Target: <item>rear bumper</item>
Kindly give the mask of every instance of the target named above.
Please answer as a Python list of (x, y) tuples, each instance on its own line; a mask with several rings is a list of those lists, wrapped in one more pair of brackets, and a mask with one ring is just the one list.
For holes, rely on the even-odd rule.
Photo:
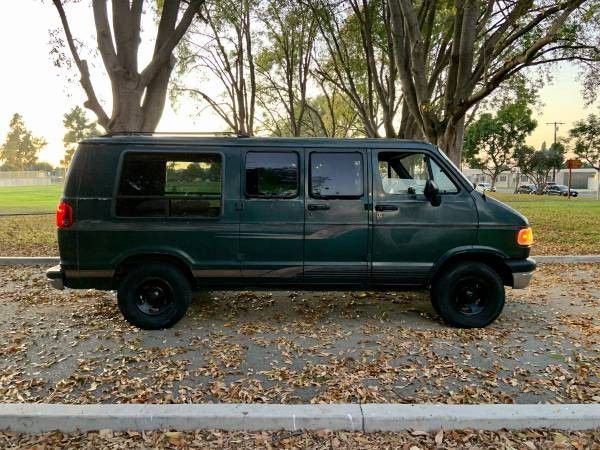
[(521, 289), (526, 288), (529, 284), (533, 276), (533, 273), (536, 268), (536, 261), (530, 258), (519, 260), (511, 260), (505, 261), (510, 270), (512, 274), (512, 285), (513, 289)]
[(52, 267), (46, 271), (46, 276), (49, 283), (53, 288), (61, 290), (64, 289), (64, 273), (62, 270), (60, 264)]

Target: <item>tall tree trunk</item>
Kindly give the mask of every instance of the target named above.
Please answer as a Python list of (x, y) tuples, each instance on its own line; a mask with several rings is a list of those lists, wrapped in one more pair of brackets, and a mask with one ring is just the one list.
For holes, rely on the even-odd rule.
[(464, 126), (465, 117), (464, 116), (457, 120), (459, 121), (449, 120), (443, 131), (434, 142), (441, 148), (457, 167), (461, 168), (461, 159), (465, 129)]
[(112, 24), (109, 19), (106, 0), (92, 0), (92, 7), (96, 31), (97, 46), (112, 87), (112, 113), (109, 117), (97, 96), (91, 80), (88, 63), (81, 58), (63, 6), (64, 0), (52, 0), (59, 15), (66, 39), (66, 43), (80, 75), (80, 82), (87, 98), (84, 105), (95, 113), (99, 123), (108, 132), (131, 131), (153, 131), (158, 124), (165, 105), (168, 85), (174, 62), (173, 51), (184, 35), (205, 0), (189, 0), (184, 12), (180, 15), (181, 0), (165, 0), (162, 4), (152, 59), (142, 71), (138, 69), (138, 53), (144, 0), (112, 0)]

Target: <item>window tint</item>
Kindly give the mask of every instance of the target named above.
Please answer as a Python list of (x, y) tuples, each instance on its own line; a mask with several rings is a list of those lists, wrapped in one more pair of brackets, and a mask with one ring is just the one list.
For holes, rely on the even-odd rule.
[(310, 158), (311, 162), (311, 196), (318, 198), (354, 198), (362, 196), (363, 192), (363, 166), (362, 155), (359, 153), (312, 153)]
[(246, 156), (245, 175), (246, 194), (248, 197), (271, 198), (290, 198), (298, 196), (298, 156), (296, 153), (258, 152), (248, 152)]
[(381, 176), (382, 189), (385, 194), (423, 194), (425, 185), (428, 179), (432, 179), (437, 183), (441, 193), (454, 193), (458, 192), (457, 187), (437, 163), (424, 154), (418, 153), (380, 152), (378, 156), (379, 171)]
[(222, 181), (221, 176), (221, 156), (214, 154), (178, 155), (130, 153), (126, 155), (123, 163), (116, 203), (116, 215), (126, 217), (216, 217), (220, 215)]

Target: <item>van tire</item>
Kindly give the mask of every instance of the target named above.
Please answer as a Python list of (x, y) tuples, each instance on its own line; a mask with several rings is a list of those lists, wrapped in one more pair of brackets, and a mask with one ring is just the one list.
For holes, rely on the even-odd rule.
[(153, 263), (147, 263), (138, 266), (126, 272), (118, 287), (118, 305), (125, 319), (134, 326), (144, 329), (151, 330), (169, 328), (179, 321), (185, 314), (192, 300), (192, 290), (189, 282), (183, 273), (177, 268), (169, 264)]
[(485, 263), (472, 261), (460, 263), (449, 268), (437, 276), (431, 288), (431, 299), (433, 307), (447, 324), (461, 328), (480, 328), (485, 327), (495, 321), (502, 311), (505, 301), (505, 289), (501, 278), (496, 271)]

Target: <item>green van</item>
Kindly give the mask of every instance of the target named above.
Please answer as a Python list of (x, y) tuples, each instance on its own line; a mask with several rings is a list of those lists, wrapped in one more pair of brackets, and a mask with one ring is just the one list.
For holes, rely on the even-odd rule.
[(185, 313), (196, 289), (414, 290), (430, 288), (433, 307), (446, 323), (458, 327), (483, 327), (493, 322), (503, 310), (506, 286), (522, 288), (529, 284), (536, 262), (529, 258), (532, 234), (526, 218), (504, 204), (477, 191), (443, 153), (433, 145), (416, 141), (370, 139), (276, 138), (167, 136), (140, 133), (104, 136), (83, 141), (73, 157), (57, 214), (60, 264), (46, 272), (52, 286), (59, 288), (118, 290), (118, 304), (127, 321), (146, 330), (173, 326)]

